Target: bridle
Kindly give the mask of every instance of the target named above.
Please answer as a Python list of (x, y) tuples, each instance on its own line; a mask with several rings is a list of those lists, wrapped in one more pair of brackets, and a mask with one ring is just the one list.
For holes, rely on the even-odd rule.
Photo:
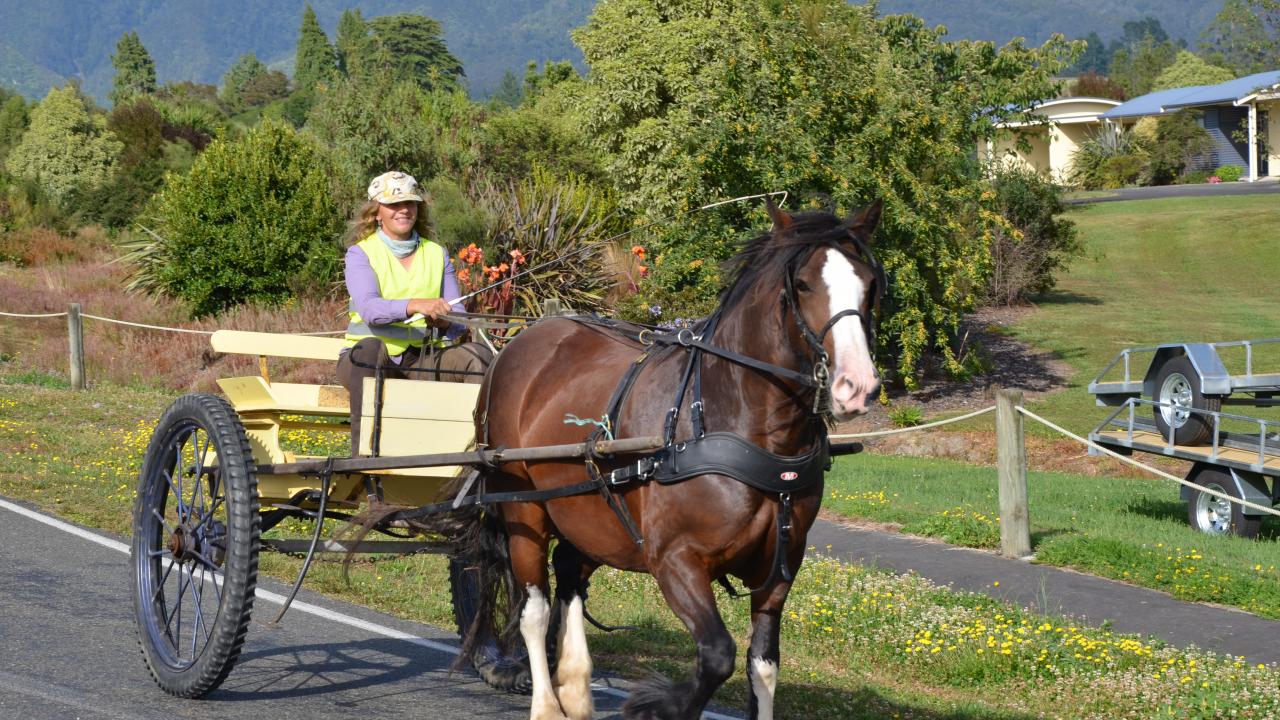
[(860, 262), (868, 267), (874, 275), (872, 291), (872, 308), (879, 307), (885, 295), (887, 286), (887, 276), (882, 264), (877, 260), (867, 245), (849, 230), (848, 237), (856, 250), (856, 254), (849, 251), (838, 242), (828, 242), (815, 246), (809, 253), (797, 255), (788, 262), (784, 276), (784, 289), (780, 291), (780, 301), (783, 315), (790, 313), (794, 317), (801, 336), (809, 347), (810, 356), (801, 358), (812, 366), (813, 383), (806, 383), (816, 388), (812, 414), (826, 416), (830, 411), (830, 358), (824, 347), (825, 338), (839, 321), (850, 316), (859, 318), (868, 341), (869, 352), (873, 354), (876, 347), (876, 324), (873, 317), (864, 314), (857, 308), (847, 308), (831, 316), (819, 332), (815, 332), (805, 319), (800, 307), (795, 279), (802, 257), (806, 260), (822, 248), (834, 249), (852, 262)]

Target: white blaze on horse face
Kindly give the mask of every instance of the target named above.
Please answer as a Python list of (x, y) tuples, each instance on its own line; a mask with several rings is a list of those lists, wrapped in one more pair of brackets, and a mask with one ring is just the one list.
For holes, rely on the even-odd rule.
[[(831, 388), (834, 414), (838, 420), (846, 420), (855, 415), (866, 412), (868, 399), (878, 390), (879, 383), (862, 321), (858, 316), (849, 315), (839, 319), (830, 331), (834, 344), (834, 366), (831, 371)], [(822, 274), (828, 292), (830, 317), (849, 309), (860, 309), (868, 289), (847, 257), (838, 250), (828, 248)]]

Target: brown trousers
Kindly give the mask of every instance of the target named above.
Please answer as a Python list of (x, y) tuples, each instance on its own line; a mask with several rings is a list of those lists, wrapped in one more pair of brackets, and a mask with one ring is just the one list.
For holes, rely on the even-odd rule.
[(483, 372), (493, 359), (492, 351), (480, 343), (465, 343), (440, 349), (410, 347), (401, 355), (399, 364), (392, 362), (384, 344), (379, 338), (369, 337), (361, 340), (349, 350), (340, 354), (336, 371), (339, 383), (348, 391), (351, 411), (351, 444), (353, 457), (358, 454), (364, 382), (364, 378), (375, 377), (374, 367), (362, 367), (352, 362), (352, 354), (361, 364), (382, 366), (385, 378), (432, 380), (454, 382), (481, 383), (482, 376), (468, 373)]

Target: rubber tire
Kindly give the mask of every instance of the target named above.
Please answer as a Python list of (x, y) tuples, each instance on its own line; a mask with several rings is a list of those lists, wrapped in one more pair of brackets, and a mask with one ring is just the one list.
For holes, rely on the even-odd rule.
[[(1169, 393), (1169, 385), (1185, 388), (1181, 395), (1191, 409), (1215, 412), (1221, 409), (1221, 398), (1217, 396), (1206, 396), (1202, 393), (1200, 378), (1189, 358), (1183, 354), (1169, 358), (1163, 363), (1156, 376), (1153, 398), (1156, 402), (1170, 402), (1173, 395)], [(1175, 445), (1198, 445), (1212, 438), (1213, 420), (1205, 415), (1189, 411), (1179, 426), (1176, 411), (1156, 405), (1153, 410), (1155, 424), (1162, 438), (1169, 439), (1171, 423), (1173, 427), (1173, 441)]]
[[(140, 648), (152, 677), (166, 693), (183, 698), (200, 698), (221, 685), (238, 660), (250, 620), (257, 580), (260, 531), (259, 503), (253, 454), (240, 420), (227, 401), (210, 394), (187, 394), (173, 402), (157, 424), (144, 457), (133, 514), (132, 571), (134, 608)], [(173, 491), (182, 486), (182, 497), (189, 501), (195, 517), (215, 520), (222, 525), (201, 548), (207, 555), (221, 549), (222, 557), (212, 556), (209, 561), (220, 569), (222, 596), (204, 594), (202, 625), (187, 626), (198, 600), (195, 591), (189, 588), (185, 595), (174, 590), (171, 575), (157, 600), (156, 589), (165, 578), (165, 561), (173, 562), (169, 530), (156, 518), (154, 510), (171, 522), (179, 503)], [(172, 484), (164, 473), (174, 476), (183, 467), (173, 450), (189, 452), (194, 462), (196, 445), (205, 445), (216, 453), (217, 465), (200, 485), (214, 512), (202, 512), (184, 483)], [(171, 625), (165, 610), (176, 597), (175, 605), (182, 609), (181, 620)], [(202, 647), (190, 648), (187, 631), (198, 639), (197, 628), (206, 636)], [(180, 565), (191, 569), (208, 567), (205, 563), (186, 557)], [(170, 640), (169, 627), (178, 628), (181, 642)], [(203, 583), (209, 575), (203, 570), (197, 574)], [(208, 610), (216, 608), (210, 620)]]
[[(496, 689), (516, 694), (531, 694), (532, 682), (527, 653), (522, 642), (516, 647), (504, 651), (492, 633), (486, 631), (467, 660), (487, 685)], [(449, 578), (455, 618), (460, 636), (465, 636), (476, 616), (480, 596), (479, 573), (473, 569), (468, 570), (463, 564), (453, 558), (449, 561)]]
[[(1194, 528), (1208, 535), (1225, 535), (1230, 534), (1249, 539), (1257, 537), (1263, 516), (1244, 514), (1244, 507), (1193, 488), (1187, 504), (1188, 522)], [(1214, 467), (1203, 467), (1190, 478), (1197, 485), (1222, 492), (1234, 498), (1241, 497), (1229, 473)]]

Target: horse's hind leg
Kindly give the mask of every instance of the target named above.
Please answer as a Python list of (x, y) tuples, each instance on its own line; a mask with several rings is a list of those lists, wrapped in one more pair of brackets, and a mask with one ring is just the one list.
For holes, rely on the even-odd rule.
[(752, 634), (748, 654), (747, 668), (750, 695), (749, 706), (749, 717), (753, 720), (772, 720), (780, 664), (779, 637), (782, 610), (791, 586), (790, 582), (778, 582), (771, 587), (752, 594)]
[(551, 617), (546, 562), (549, 537), (548, 532), (549, 522), (543, 507), (526, 503), (504, 507), (504, 518), (507, 526), (512, 570), (517, 582), (523, 586), (526, 596), (520, 616), (520, 631), (528, 652), (532, 685), (531, 720), (566, 720), (555, 694), (548, 666), (546, 642)]
[(593, 699), (591, 691), (592, 662), (588, 651), (584, 620), (585, 587), (587, 578), (594, 569), (576, 547), (562, 540), (553, 553), (552, 562), (556, 577), (556, 607), (559, 613), (557, 670), (552, 682), (561, 707), (571, 720), (589, 720), (593, 712)]
[(690, 631), (698, 647), (694, 676), (689, 680), (675, 685), (664, 678), (656, 678), (638, 685), (624, 706), (624, 716), (630, 720), (696, 720), (715, 691), (733, 673), (736, 647), (719, 614), (711, 584), (712, 580), (703, 562), (692, 553), (677, 551), (666, 556), (655, 575), (668, 605)]

